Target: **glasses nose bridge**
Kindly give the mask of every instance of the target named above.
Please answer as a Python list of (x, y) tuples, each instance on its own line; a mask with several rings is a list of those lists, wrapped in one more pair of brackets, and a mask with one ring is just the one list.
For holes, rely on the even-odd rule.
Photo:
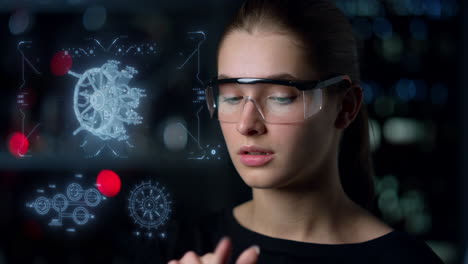
[(265, 116), (264, 116), (262, 107), (255, 99), (250, 96), (246, 96), (244, 97), (244, 101), (240, 114), (241, 117), (246, 105), (250, 100), (255, 107), (255, 108), (265, 122)]

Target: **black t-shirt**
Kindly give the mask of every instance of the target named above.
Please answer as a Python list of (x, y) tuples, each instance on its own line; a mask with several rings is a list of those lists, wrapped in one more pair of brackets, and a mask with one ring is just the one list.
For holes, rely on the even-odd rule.
[(261, 251), (258, 264), (280, 264), (293, 263), (302, 264), (309, 263), (324, 264), (339, 263), (348, 264), (357, 263), (362, 264), (366, 263), (399, 264), (413, 263), (436, 264), (443, 263), (431, 249), (423, 242), (412, 237), (405, 232), (394, 231), (382, 236), (362, 243), (344, 244), (327, 244), (307, 243), (269, 237), (252, 231), (240, 225), (235, 218), (231, 208), (211, 215), (197, 224), (189, 223), (173, 226), (169, 239), (165, 242), (163, 247), (153, 252), (164, 254), (159, 256), (166, 261), (175, 258), (180, 259), (187, 250), (193, 250), (200, 256), (213, 251), (220, 239), (224, 236), (229, 236), (233, 243), (233, 250), (230, 263), (234, 263), (238, 256), (246, 249), (254, 244), (259, 246)]

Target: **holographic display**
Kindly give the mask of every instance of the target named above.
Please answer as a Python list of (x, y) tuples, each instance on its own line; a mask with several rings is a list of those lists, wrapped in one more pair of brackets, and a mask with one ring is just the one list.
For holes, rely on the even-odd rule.
[[(27, 203), (26, 207), (33, 209), (38, 215), (43, 216), (47, 215), (52, 212), (57, 216), (53, 217), (48, 224), (50, 226), (63, 227), (65, 219), (71, 219), (71, 226), (65, 230), (69, 232), (76, 232), (75, 226), (83, 226), (93, 219), (95, 219), (95, 215), (92, 213), (92, 209), (98, 207), (106, 198), (100, 194), (96, 188), (92, 187), (85, 190), (79, 183), (72, 183), (67, 186), (65, 193), (56, 193), (50, 198), (46, 196), (39, 196), (32, 202)], [(56, 185), (53, 184), (49, 185), (49, 189), (56, 190)], [(45, 189), (38, 189), (37, 192), (42, 194), (45, 193)]]
[[(166, 192), (165, 187), (160, 186), (158, 182), (154, 183), (150, 182), (144, 182), (134, 187), (128, 200), (129, 204), (128, 208), (130, 213), (130, 217), (134, 220), (135, 224), (139, 225), (141, 229), (146, 229), (146, 233), (139, 231), (134, 232), (138, 236), (143, 234), (150, 238), (156, 236), (153, 232), (161, 228), (168, 220), (171, 214), (171, 201), (168, 193)], [(160, 230), (159, 237), (164, 238), (166, 237), (166, 233)]]
[(13, 156), (20, 158), (30, 156), (29, 152), (29, 148), (30, 138), (34, 131), (39, 127), (40, 123), (35, 124), (33, 128), (26, 132), (26, 120), (28, 111), (26, 110), (30, 107), (31, 101), (31, 93), (30, 88), (28, 85), (28, 80), (25, 67), (27, 65), (30, 69), (34, 75), (42, 75), (42, 74), (24, 52), (24, 49), (31, 48), (32, 44), (32, 41), (20, 41), (17, 45), (17, 50), (21, 56), (21, 83), (19, 87), (19, 91), (16, 97), (16, 101), (17, 107), (21, 115), (21, 132), (16, 132), (17, 136), (19, 134), (24, 138), (20, 141), (15, 141), (13, 145), (10, 141), (10, 151)]
[[(78, 78), (74, 84), (72, 104), (77, 126), (71, 135), (76, 136), (82, 134), (80, 146), (88, 158), (99, 157), (107, 148), (113, 156), (121, 158), (128, 158), (129, 151), (134, 147), (129, 127), (142, 124), (144, 118), (139, 111), (140, 101), (147, 96), (146, 89), (140, 87), (136, 84), (134, 79), (139, 73), (138, 67), (146, 67), (139, 64), (147, 65), (150, 56), (158, 54), (157, 45), (153, 42), (136, 42), (127, 36), (120, 36), (115, 38), (107, 44), (96, 38), (87, 38), (82, 45), (65, 47), (58, 52), (67, 54), (66, 59), (70, 60), (70, 63), (61, 62), (66, 66), (73, 64), (74, 71), (61, 66), (59, 72), (63, 67), (68, 75)], [(126, 61), (132, 61), (133, 66), (123, 65), (122, 61)]]
[(197, 132), (195, 137), (184, 124), (178, 123), (195, 142), (196, 144), (196, 149), (189, 152), (188, 160), (208, 160), (210, 159), (221, 160), (221, 144), (202, 144), (200, 137), (201, 137), (200, 126), (201, 128), (200, 119), (200, 113), (205, 107), (205, 89), (204, 91), (205, 84), (200, 78), (201, 50), (202, 45), (206, 40), (206, 33), (203, 31), (196, 31), (192, 32), (188, 32), (189, 38), (197, 41), (196, 47), (185, 60), (177, 69), (181, 71), (196, 54), (197, 66), (197, 71), (196, 75), (197, 83), (196, 87), (192, 88), (193, 94), (192, 102), (197, 108), (196, 114), (197, 124)]
[(140, 98), (146, 96), (144, 90), (137, 88), (131, 88), (128, 84), (137, 72), (133, 67), (126, 66), (123, 70), (119, 70), (120, 61), (110, 60), (99, 68), (93, 68), (88, 70), (82, 74), (77, 74), (69, 70), (69, 74), (79, 79), (75, 87), (74, 93), (73, 104), (75, 114), (80, 126), (80, 127), (72, 133), (75, 135), (81, 131), (85, 130), (89, 132), (103, 140), (116, 139), (120, 142), (129, 138), (124, 124), (141, 124), (143, 118), (134, 110), (140, 105)]

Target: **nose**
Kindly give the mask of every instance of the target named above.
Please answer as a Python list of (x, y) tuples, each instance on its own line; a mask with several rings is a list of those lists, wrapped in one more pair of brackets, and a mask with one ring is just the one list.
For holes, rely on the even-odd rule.
[(266, 131), (266, 129), (263, 118), (256, 105), (253, 101), (247, 99), (244, 105), (241, 115), (237, 124), (237, 129), (240, 134), (247, 136), (251, 136), (264, 134)]

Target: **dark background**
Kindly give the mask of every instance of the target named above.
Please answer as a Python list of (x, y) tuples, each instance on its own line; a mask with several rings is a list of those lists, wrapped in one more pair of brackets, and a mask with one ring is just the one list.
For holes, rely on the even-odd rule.
[[(214, 75), (216, 46), (223, 27), (239, 6), (241, 1), (208, 1), (176, 0), (172, 1), (0, 0), (0, 107), (0, 225), (0, 263), (74, 263), (87, 262), (126, 263), (132, 261), (132, 251), (142, 248), (148, 240), (134, 236), (135, 225), (129, 216), (127, 200), (133, 187), (143, 181), (157, 181), (166, 186), (173, 200), (173, 219), (194, 218), (207, 212), (236, 204), (249, 198), (249, 190), (241, 181), (230, 163), (217, 122), (209, 119), (206, 108), (202, 108), (198, 121), (196, 113), (205, 102), (193, 102), (196, 95), (194, 89), (202, 86), (196, 75), (203, 81)], [(336, 0), (337, 4), (351, 20), (360, 44), (362, 79), (366, 102), (371, 118), (373, 150), (378, 194), (375, 212), (391, 225), (426, 241), (446, 263), (463, 263), (467, 237), (467, 181), (465, 126), (468, 110), (465, 106), (467, 80), (464, 76), (468, 60), (464, 50), (466, 39), (465, 2), (452, 0), (386, 1), (360, 0)], [(98, 39), (106, 48), (119, 36), (127, 36), (117, 44), (157, 43), (157, 53), (149, 55), (118, 55), (103, 51), (90, 57), (74, 57), (73, 72), (81, 73), (88, 68), (101, 65), (109, 59), (117, 59), (140, 70), (132, 84), (147, 91), (137, 111), (144, 119), (141, 125), (127, 126), (134, 148), (124, 154), (128, 158), (116, 157), (106, 148), (99, 156), (90, 158), (90, 151), (79, 147), (86, 133), (71, 134), (79, 126), (72, 110), (72, 97), (76, 78), (69, 76), (54, 76), (50, 69), (50, 62), (54, 54), (62, 49), (94, 46), (88, 38)], [(83, 174), (82, 185), (92, 186), (101, 169), (112, 169), (122, 178), (122, 189), (117, 197), (107, 199), (96, 213), (96, 219), (72, 233), (47, 225), (49, 218), (37, 214), (24, 205), (38, 197), (36, 190), (55, 183), (60, 191), (73, 181), (76, 173)], [(187, 129), (209, 153), (203, 160), (192, 159), (202, 152), (193, 138), (186, 133), (187, 143), (180, 149), (171, 148), (164, 139), (164, 131), (174, 123), (175, 118), (183, 121)], [(20, 109), (25, 113), (24, 126), (27, 135), (38, 124), (37, 128), (29, 135), (30, 147), (26, 157), (18, 158), (11, 154), (8, 147), (13, 133), (22, 131), (23, 121)], [(200, 47), (200, 67), (196, 55), (181, 69), (177, 69), (192, 53), (200, 42), (199, 36), (187, 32), (204, 31), (207, 38)], [(23, 58), (18, 47), (19, 41), (32, 41), (20, 50), (40, 74), (36, 73), (26, 61), (24, 68), (25, 83), (22, 87)], [(29, 91), (28, 106), (24, 109), (16, 103), (20, 88)], [(97, 9), (105, 12), (105, 19), (98, 14), (88, 15)], [(217, 155), (209, 155), (214, 147)], [(105, 22), (98, 26), (100, 17)]]

